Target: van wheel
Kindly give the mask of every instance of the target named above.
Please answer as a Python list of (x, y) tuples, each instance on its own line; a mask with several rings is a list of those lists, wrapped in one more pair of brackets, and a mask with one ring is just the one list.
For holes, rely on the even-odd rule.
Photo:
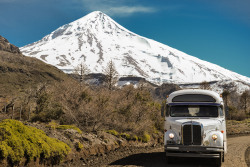
[(216, 165), (217, 167), (221, 167), (223, 159), (223, 155), (224, 156), (222, 152), (221, 151), (220, 156), (217, 160), (216, 158)]
[(166, 162), (167, 164), (171, 164), (173, 162), (172, 159), (173, 161), (172, 157), (166, 156)]

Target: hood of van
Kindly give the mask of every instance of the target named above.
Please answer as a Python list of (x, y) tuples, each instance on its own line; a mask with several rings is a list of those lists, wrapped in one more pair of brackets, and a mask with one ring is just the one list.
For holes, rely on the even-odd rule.
[(192, 118), (179, 118), (175, 119), (175, 118), (172, 120), (178, 124), (182, 124), (188, 122), (196, 122), (200, 123), (204, 126), (218, 125), (222, 123), (217, 119), (210, 119), (212, 118), (208, 119)]
[(182, 131), (181, 130), (182, 123), (183, 124), (189, 122), (197, 122), (203, 125), (204, 131), (208, 131), (215, 130), (223, 123), (217, 118), (216, 119), (210, 118), (174, 118), (172, 117), (167, 120), (169, 126), (172, 126), (170, 127), (169, 128), (174, 130), (178, 132)]

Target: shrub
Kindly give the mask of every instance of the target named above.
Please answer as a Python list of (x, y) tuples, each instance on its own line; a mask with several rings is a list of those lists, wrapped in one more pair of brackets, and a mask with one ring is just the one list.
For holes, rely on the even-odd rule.
[(139, 136), (138, 139), (139, 142), (142, 142), (142, 137)]
[(52, 120), (56, 120), (60, 118), (64, 113), (61, 104), (58, 103), (54, 101), (48, 93), (41, 93), (38, 97), (37, 101), (35, 102), (37, 103), (36, 110), (36, 115), (32, 118), (32, 122), (33, 121), (50, 122)]
[(80, 94), (80, 99), (85, 101), (86, 102), (90, 102), (92, 99), (90, 95), (89, 95), (87, 91), (85, 91)]
[(131, 141), (131, 136), (129, 134), (125, 133), (121, 133), (120, 136), (125, 139), (129, 141), (130, 139)]
[(63, 129), (61, 130), (71, 129), (75, 130), (80, 134), (82, 134), (82, 132), (79, 128), (74, 125), (60, 125), (55, 128), (57, 129)]
[(144, 133), (141, 139), (143, 140), (141, 141), (145, 143), (149, 142), (151, 137), (150, 136), (147, 132), (144, 132)]
[(83, 147), (83, 144), (79, 143), (81, 142), (76, 142), (75, 145), (75, 147), (77, 151), (81, 151)]
[(118, 136), (120, 134), (115, 130), (109, 130), (106, 132), (115, 136)]
[(48, 124), (50, 125), (45, 126), (48, 127), (54, 130), (57, 128), (58, 124), (56, 122), (52, 121)]
[(241, 121), (246, 119), (247, 118), (246, 114), (242, 111), (238, 111), (236, 112), (232, 114), (231, 113), (231, 118), (232, 120)]
[(24, 158), (26, 158), (27, 162), (34, 159), (39, 158), (40, 162), (47, 161), (51, 161), (52, 165), (59, 164), (62, 159), (70, 152), (70, 147), (66, 144), (56, 139), (48, 137), (42, 130), (37, 129), (33, 127), (25, 126), (20, 121), (6, 119), (1, 122), (0, 125), (0, 159), (5, 159), (7, 158), (12, 167), (14, 165), (18, 165), (20, 161)]
[(136, 135), (132, 135), (131, 140), (136, 141), (138, 141), (138, 137)]
[(79, 128), (74, 125), (58, 125), (56, 122), (52, 121), (45, 127), (48, 127), (55, 130), (55, 129), (59, 129), (63, 130), (70, 129), (76, 130), (79, 134), (82, 134), (82, 132)]

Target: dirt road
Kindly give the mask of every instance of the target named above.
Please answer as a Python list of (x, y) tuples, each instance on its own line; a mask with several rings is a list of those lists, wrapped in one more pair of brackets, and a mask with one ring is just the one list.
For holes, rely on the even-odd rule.
[[(157, 147), (159, 148), (153, 148), (140, 151), (142, 152), (135, 151), (138, 153), (132, 152), (128, 153), (126, 157), (120, 158), (118, 157), (123, 156), (118, 154), (110, 157), (107, 157), (107, 159), (112, 158), (114, 159), (113, 162), (108, 162), (109, 165), (105, 165), (105, 159), (103, 162), (102, 166), (109, 166), (113, 167), (126, 166), (133, 166), (156, 167), (161, 167), (165, 166), (172, 167), (184, 167), (182, 166), (189, 167), (210, 167), (215, 166), (215, 161), (212, 159), (187, 158), (175, 158), (172, 164), (166, 164), (165, 159), (165, 155), (162, 147)], [(225, 161), (222, 166), (225, 167), (247, 167), (246, 159), (250, 160), (250, 154), (249, 156), (250, 146), (250, 136), (239, 136), (241, 137), (236, 137), (228, 138), (228, 152), (226, 156), (225, 157)], [(247, 165), (250, 166), (250, 164)]]

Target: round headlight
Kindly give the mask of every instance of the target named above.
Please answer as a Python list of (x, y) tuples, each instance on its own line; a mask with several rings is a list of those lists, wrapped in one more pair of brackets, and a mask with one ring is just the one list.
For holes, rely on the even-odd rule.
[(172, 133), (170, 133), (169, 136), (170, 139), (173, 139), (174, 138), (174, 134)]
[(213, 134), (215, 135), (212, 135), (212, 139), (215, 140), (218, 138), (217, 135)]

